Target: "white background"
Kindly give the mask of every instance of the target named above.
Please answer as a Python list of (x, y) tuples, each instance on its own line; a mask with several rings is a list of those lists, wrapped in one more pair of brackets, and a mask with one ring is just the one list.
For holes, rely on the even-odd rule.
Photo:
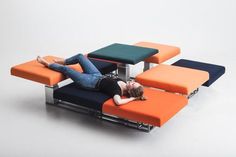
[[(191, 157), (208, 156), (220, 157), (224, 156), (231, 157), (236, 156), (235, 146), (236, 142), (236, 128), (235, 123), (236, 119), (235, 86), (236, 75), (235, 71), (236, 63), (235, 51), (236, 25), (236, 1), (232, 0), (178, 0), (174, 1), (168, 0), (85, 0), (0, 0), (0, 73), (1, 92), (0, 113), (0, 157), (15, 157), (32, 156), (36, 157), (57, 156), (112, 156), (171, 156), (178, 157), (187, 156)], [(199, 93), (189, 100), (189, 104), (161, 128), (156, 128), (149, 134), (93, 119), (83, 115), (50, 106), (45, 106), (44, 99), (44, 86), (30, 81), (10, 76), (10, 67), (17, 64), (33, 59), (38, 55), (54, 55), (62, 57), (68, 57), (79, 52), (86, 53), (115, 42), (127, 44), (132, 44), (141, 40), (168, 44), (181, 47), (182, 53), (166, 63), (171, 63), (179, 59), (184, 58), (223, 65), (226, 67), (226, 73), (209, 88), (201, 87)], [(133, 68), (132, 75), (137, 75), (143, 64), (139, 64)]]

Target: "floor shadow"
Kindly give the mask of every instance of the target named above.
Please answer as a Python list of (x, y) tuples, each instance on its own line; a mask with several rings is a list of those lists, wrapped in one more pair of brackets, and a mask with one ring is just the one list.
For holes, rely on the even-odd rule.
[(59, 120), (62, 119), (79, 126), (80, 127), (84, 127), (101, 132), (108, 134), (123, 136), (126, 138), (128, 137), (131, 138), (139, 138), (142, 136), (148, 136), (149, 133), (148, 133), (134, 129), (134, 128), (127, 127), (119, 124), (116, 124), (102, 120), (92, 116), (82, 113), (80, 113), (66, 109), (59, 107), (51, 105), (46, 105), (46, 109), (47, 115), (51, 118), (55, 120)]
[(36, 96), (34, 97), (31, 96), (26, 99), (18, 101), (17, 108), (17, 110), (20, 110), (27, 113), (24, 114), (31, 114), (34, 116), (45, 116), (45, 115), (51, 120), (58, 122), (62, 120), (67, 122), (73, 125), (78, 126), (78, 130), (82, 127), (88, 128), (99, 132), (105, 134), (115, 135), (121, 137), (131, 139), (137, 139), (139, 140), (143, 138), (151, 137), (151, 133), (155, 130), (155, 132), (160, 128), (155, 128), (150, 132), (149, 133), (137, 130), (132, 128), (117, 124), (115, 124), (90, 116), (86, 114), (80, 113), (66, 109), (52, 105), (45, 104), (44, 100), (42, 100), (42, 98)]

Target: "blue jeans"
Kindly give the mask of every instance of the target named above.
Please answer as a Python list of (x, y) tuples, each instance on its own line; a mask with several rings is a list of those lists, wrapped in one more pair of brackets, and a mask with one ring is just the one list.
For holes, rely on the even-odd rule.
[(73, 80), (76, 84), (83, 88), (93, 90), (97, 90), (96, 87), (97, 82), (103, 77), (103, 76), (97, 68), (93, 65), (88, 58), (87, 58), (82, 54), (78, 54), (69, 58), (65, 59), (65, 65), (67, 65), (79, 63), (83, 70), (83, 73), (77, 71), (71, 68), (70, 67), (55, 63), (50, 64), (49, 67), (51, 69), (62, 73)]

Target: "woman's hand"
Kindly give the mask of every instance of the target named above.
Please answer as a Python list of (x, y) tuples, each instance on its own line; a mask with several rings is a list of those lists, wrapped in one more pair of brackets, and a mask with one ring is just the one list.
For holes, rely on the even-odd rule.
[(121, 95), (114, 95), (113, 99), (116, 105), (122, 105), (132, 101), (136, 99), (135, 97), (125, 98), (122, 99), (120, 96)]
[(135, 100), (143, 100), (141, 101), (147, 100), (147, 98), (143, 96), (139, 96), (141, 97), (135, 97)]

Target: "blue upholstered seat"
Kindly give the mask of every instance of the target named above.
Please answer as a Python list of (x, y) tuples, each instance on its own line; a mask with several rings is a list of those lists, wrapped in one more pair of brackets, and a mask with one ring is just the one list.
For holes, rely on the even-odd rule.
[(53, 96), (56, 100), (57, 99), (75, 104), (76, 104), (100, 111), (102, 111), (102, 107), (103, 103), (109, 99), (110, 97), (107, 95), (103, 93), (96, 91), (91, 91), (82, 89), (75, 85), (77, 84), (73, 83), (72, 83), (65, 86), (55, 90)]
[[(78, 87), (75, 83), (71, 83), (54, 91), (54, 98), (57, 99), (72, 103), (76, 104), (100, 111), (102, 111), (102, 106), (104, 102), (110, 98), (109, 96), (104, 94), (100, 92), (94, 91), (85, 90)], [(117, 64), (108, 62), (101, 61), (89, 58), (89, 59), (97, 68), (102, 74), (106, 74), (113, 71), (117, 69)]]
[(207, 86), (208, 87), (213, 83), (220, 77), (225, 73), (225, 67), (223, 66), (217, 65), (206, 63), (195, 61), (183, 59), (181, 59), (176, 62), (172, 64), (172, 65), (184, 67), (195, 69), (206, 71), (209, 73), (209, 80), (203, 84), (203, 86)]

